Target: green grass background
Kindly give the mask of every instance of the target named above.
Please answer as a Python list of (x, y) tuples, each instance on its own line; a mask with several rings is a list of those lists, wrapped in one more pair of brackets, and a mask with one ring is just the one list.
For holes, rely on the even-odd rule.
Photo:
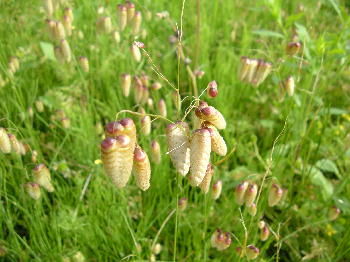
[[(200, 91), (205, 89), (208, 82), (215, 79), (219, 87), (219, 97), (209, 101), (225, 115), (228, 126), (222, 133), (230, 149), (236, 149), (226, 162), (215, 169), (214, 180), (223, 180), (222, 196), (216, 201), (202, 194), (199, 189), (190, 187), (187, 181), (176, 174), (166, 154), (165, 131), (166, 122), (158, 120), (153, 123), (152, 134), (147, 137), (139, 135), (140, 143), (149, 153), (151, 140), (156, 139), (161, 143), (162, 164), (152, 166), (151, 189), (142, 193), (131, 180), (125, 189), (117, 190), (94, 160), (99, 159), (99, 144), (102, 138), (96, 131), (96, 123), (104, 124), (114, 119), (117, 112), (123, 109), (137, 110), (132, 96), (124, 98), (119, 86), (119, 74), (126, 72), (134, 75), (144, 71), (154, 80), (162, 81), (164, 88), (152, 94), (155, 101), (162, 97), (166, 100), (169, 118), (176, 121), (176, 111), (172, 101), (172, 89), (153, 72), (145, 56), (139, 65), (132, 60), (129, 50), (133, 38), (128, 31), (121, 34), (122, 43), (116, 44), (110, 35), (96, 33), (97, 8), (102, 4), (117, 26), (116, 1), (72, 1), (68, 4), (74, 11), (74, 33), (68, 40), (75, 58), (70, 65), (62, 65), (50, 57), (50, 40), (46, 32), (45, 17), (41, 1), (23, 1), (7, 0), (0, 2), (0, 70), (3, 78), (8, 78), (6, 71), (9, 58), (14, 55), (20, 58), (21, 68), (6, 85), (0, 88), (0, 124), (40, 153), (38, 159), (50, 168), (56, 192), (50, 194), (42, 190), (43, 197), (37, 202), (30, 198), (23, 189), (23, 184), (33, 180), (31, 156), (0, 155), (0, 244), (7, 248), (7, 253), (0, 261), (59, 261), (80, 251), (88, 261), (149, 260), (151, 246), (162, 225), (164, 226), (157, 240), (164, 248), (156, 259), (162, 261), (247, 261), (234, 251), (240, 245), (235, 238), (229, 249), (220, 252), (210, 247), (210, 237), (217, 227), (232, 233), (243, 243), (244, 233), (239, 206), (234, 202), (234, 187), (243, 179), (249, 177), (260, 185), (267, 166), (271, 167), (263, 189), (256, 217), (252, 218), (242, 209), (242, 217), (249, 233), (247, 244), (253, 244), (261, 250), (258, 261), (300, 261), (305, 257), (312, 261), (350, 261), (350, 197), (349, 174), (350, 140), (348, 135), (350, 126), (349, 97), (350, 6), (347, 1), (326, 0), (320, 1), (245, 0), (219, 1), (136, 1), (136, 7), (143, 12), (143, 26), (147, 31), (147, 37), (142, 40), (155, 64), (171, 83), (179, 85), (183, 97), (192, 94), (192, 85), (183, 62), (179, 69), (174, 46), (167, 40), (174, 32), (168, 21), (156, 18), (156, 13), (167, 9), (173, 24), (181, 25), (181, 10), (184, 2), (183, 25), (183, 43), (185, 56), (192, 59), (191, 68), (204, 70), (206, 75), (197, 83)], [(238, 80), (237, 69), (243, 55), (272, 62), (275, 68), (266, 81), (257, 89)], [(276, 181), (288, 191), (280, 206), (271, 208), (266, 205), (269, 186)], [(296, 80), (296, 95), (279, 102), (279, 82), (292, 74)], [(303, 44), (303, 54), (292, 58), (285, 56), (285, 48), (294, 31)], [(263, 218), (279, 236), (278, 240), (272, 234), (267, 242), (260, 241), (257, 222)], [(71, 121), (71, 128), (65, 130), (59, 122), (52, 122), (49, 117), (58, 109), (64, 110)], [(166, 218), (177, 207), (177, 200), (183, 196), (189, 199), (188, 208), (183, 212), (176, 211), (164, 225)], [(76, 62), (79, 55), (88, 57), (91, 71), (86, 74), (81, 71)], [(338, 206), (342, 212), (339, 218), (332, 222), (327, 219), (327, 212), (332, 205)], [(63, 161), (70, 171), (72, 177), (64, 178), (62, 168), (56, 171), (52, 168)], [(44, 101), (46, 109), (43, 113), (37, 112), (34, 104), (38, 99)], [(89, 175), (90, 179), (86, 194), (79, 200)], [(30, 106), (34, 108), (34, 118), (29, 118), (27, 111)], [(84, 32), (84, 39), (78, 39), (77, 30)], [(146, 12), (152, 12), (152, 20), (146, 21)], [(200, 26), (196, 25), (199, 2)], [(271, 162), (270, 155), (275, 141), (275, 148)], [(221, 158), (212, 156), (214, 162)], [(139, 124), (139, 118), (131, 116)], [(60, 10), (55, 15), (60, 18)]]

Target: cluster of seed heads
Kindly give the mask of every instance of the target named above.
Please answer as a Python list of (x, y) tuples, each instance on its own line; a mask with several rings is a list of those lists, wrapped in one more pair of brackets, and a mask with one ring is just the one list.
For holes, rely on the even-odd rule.
[(253, 86), (258, 86), (262, 83), (263, 83), (270, 73), (272, 69), (272, 64), (263, 60), (256, 59), (252, 59), (245, 56), (241, 58), (241, 63), (239, 73), (238, 75), (240, 80), (255, 85)]
[(27, 144), (23, 143), (17, 139), (16, 135), (9, 133), (5, 130), (5, 128), (0, 127), (0, 151), (5, 154), (14, 153), (18, 155), (24, 155), (29, 151), (29, 147)]
[(108, 123), (105, 128), (105, 133), (106, 137), (101, 144), (101, 157), (106, 174), (110, 177), (112, 181), (117, 188), (121, 188), (125, 187), (129, 180), (133, 169), (135, 175), (136, 183), (139, 188), (144, 191), (150, 187), (151, 170), (150, 162), (147, 154), (137, 143), (137, 134), (136, 127), (132, 119), (128, 118), (121, 119), (123, 120)]
[(232, 241), (229, 232), (223, 232), (222, 230), (218, 229), (217, 229), (213, 234), (211, 237), (211, 245), (214, 249), (215, 248), (220, 251), (227, 249), (231, 244)]

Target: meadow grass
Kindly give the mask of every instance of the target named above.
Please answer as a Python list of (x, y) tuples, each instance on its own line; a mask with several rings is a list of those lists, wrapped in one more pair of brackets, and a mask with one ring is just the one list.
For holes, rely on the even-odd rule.
[[(153, 66), (144, 55), (140, 64), (132, 59), (129, 49), (134, 40), (129, 31), (121, 32), (121, 43), (116, 43), (110, 35), (96, 32), (97, 11), (100, 5), (106, 8), (102, 16), (111, 15), (113, 26), (117, 26), (116, 1), (66, 1), (54, 15), (58, 19), (64, 6), (72, 7), (74, 15), (73, 34), (69, 39), (74, 61), (68, 64), (60, 64), (53, 55), (53, 42), (48, 36), (45, 23), (46, 16), (41, 1), (21, 1), (10, 0), (0, 2), (0, 73), (8, 82), (0, 88), (0, 125), (38, 152), (38, 161), (50, 167), (55, 193), (42, 192), (42, 197), (36, 201), (28, 196), (22, 185), (33, 180), (30, 152), (25, 156), (0, 154), (0, 208), (0, 245), (6, 252), (0, 261), (60, 261), (81, 252), (88, 261), (139, 261), (151, 259), (153, 245), (160, 243), (163, 249), (155, 258), (160, 261), (247, 261), (246, 257), (238, 254), (234, 248), (253, 244), (261, 250), (257, 261), (350, 261), (350, 193), (349, 178), (350, 136), (349, 89), (350, 7), (347, 1), (334, 0), (314, 1), (251, 0), (239, 1), (135, 1), (136, 7), (143, 15), (142, 28), (147, 29), (147, 36), (139, 40), (145, 43), (145, 49), (153, 61)], [(203, 98), (225, 115), (227, 127), (222, 133), (232, 154), (222, 163), (222, 157), (212, 156), (212, 163), (220, 163), (215, 169), (214, 182), (220, 179), (224, 185), (219, 200), (212, 200), (210, 193), (205, 195), (176, 173), (167, 154), (165, 131), (167, 122), (160, 119), (153, 122), (151, 136), (139, 136), (139, 142), (148, 153), (152, 140), (157, 139), (161, 146), (162, 160), (160, 165), (152, 164), (151, 188), (145, 192), (139, 191), (133, 178), (124, 189), (116, 189), (99, 164), (101, 135), (95, 126), (113, 121), (120, 110), (139, 110), (132, 96), (124, 98), (118, 79), (125, 72), (136, 75), (144, 71), (153, 79), (161, 82), (164, 88), (151, 94), (155, 102), (162, 98), (166, 101), (169, 120), (175, 121), (180, 119), (194, 94), (193, 82), (184, 63), (175, 56), (179, 44), (170, 44), (169, 39), (176, 27), (182, 30), (182, 45), (185, 56), (191, 58), (190, 69), (202, 69), (206, 74), (195, 82), (200, 94), (214, 78), (218, 83), (219, 95), (215, 99)], [(237, 76), (241, 55), (273, 62), (273, 71), (264, 83), (257, 88), (241, 82)], [(241, 180), (254, 180), (261, 189), (256, 217), (251, 217), (246, 210), (235, 203), (234, 190)], [(217, 228), (231, 233), (232, 243), (228, 249), (220, 252), (210, 246), (210, 237)], [(286, 192), (281, 203), (275, 207), (267, 206), (268, 190), (274, 182), (280, 184)], [(292, 74), (296, 82), (296, 94), (281, 101), (279, 83)], [(295, 33), (303, 44), (302, 53), (292, 57), (285, 55), (285, 47)], [(260, 241), (257, 223), (266, 220), (272, 232), (267, 241)], [(182, 111), (178, 114), (173, 101), (173, 89), (167, 81), (179, 88), (183, 99)], [(11, 78), (6, 71), (10, 56), (19, 57), (20, 69)], [(68, 129), (52, 118), (56, 110), (64, 110), (72, 125)], [(80, 55), (89, 58), (90, 73), (83, 72), (77, 62)], [(339, 218), (330, 222), (327, 211), (335, 205), (342, 211)], [(184, 197), (188, 199), (188, 208), (181, 212), (177, 206), (178, 200)], [(169, 11), (169, 19), (157, 19), (156, 12)], [(44, 102), (45, 112), (38, 112), (34, 104), (39, 100)], [(122, 112), (119, 117), (132, 117), (140, 128), (139, 117)], [(167, 82), (153, 71), (155, 65)], [(28, 115), (28, 107), (33, 107), (34, 117)], [(151, 19), (146, 18), (148, 11), (153, 15)], [(79, 38), (79, 29), (85, 37)]]

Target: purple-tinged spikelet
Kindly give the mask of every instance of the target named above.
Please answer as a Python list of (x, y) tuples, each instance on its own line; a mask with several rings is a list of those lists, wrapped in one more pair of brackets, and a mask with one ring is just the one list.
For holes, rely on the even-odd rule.
[(141, 190), (146, 191), (150, 186), (151, 172), (151, 168), (150, 164), (149, 159), (145, 151), (144, 151), (138, 146), (136, 146), (134, 153), (134, 166), (136, 182), (137, 185)]
[(51, 175), (49, 169), (43, 164), (39, 164), (33, 169), (34, 179), (35, 177), (35, 182), (46, 189), (49, 192), (53, 192), (54, 190), (54, 188), (51, 182)]

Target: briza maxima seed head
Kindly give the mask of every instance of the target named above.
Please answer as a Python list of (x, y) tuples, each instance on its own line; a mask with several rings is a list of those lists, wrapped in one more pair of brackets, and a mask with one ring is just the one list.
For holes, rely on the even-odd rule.
[(222, 182), (223, 181), (219, 180), (213, 184), (212, 189), (212, 199), (216, 200), (220, 197), (222, 190)]
[(119, 26), (119, 30), (122, 32), (126, 28), (127, 22), (128, 17), (127, 10), (126, 6), (119, 4), (117, 7), (118, 12)]
[(238, 205), (242, 205), (244, 204), (244, 200), (245, 194), (249, 184), (247, 181), (244, 181), (238, 185), (235, 190), (235, 200)]
[(151, 172), (151, 168), (150, 164), (149, 159), (145, 151), (144, 151), (138, 146), (136, 146), (134, 153), (134, 166), (136, 182), (137, 185), (141, 190), (146, 191), (150, 186)]
[(258, 67), (259, 61), (256, 59), (250, 59), (250, 61), (248, 71), (246, 76), (244, 80), (249, 83), (252, 83), (257, 69)]
[(238, 76), (241, 81), (244, 81), (246, 78), (248, 74), (251, 64), (251, 59), (245, 56), (241, 57), (241, 64), (238, 72)]
[(74, 20), (74, 15), (72, 9), (73, 8), (68, 7), (64, 9), (64, 16), (68, 17), (71, 22), (71, 24)]
[(184, 211), (185, 211), (188, 205), (188, 199), (185, 197), (181, 198), (178, 200), (178, 209), (183, 212)]
[(141, 119), (141, 132), (145, 135), (147, 136), (150, 135), (151, 131), (151, 120), (150, 116), (147, 115), (145, 116)]
[(246, 206), (248, 206), (252, 205), (255, 200), (256, 197), (258, 192), (258, 186), (255, 184), (250, 184), (247, 189), (245, 193), (244, 199), (245, 201)]
[(152, 158), (151, 156), (153, 162), (157, 164), (160, 164), (161, 160), (161, 152), (159, 143), (155, 140), (153, 140), (151, 144), (151, 154)]
[(284, 82), (284, 87), (289, 96), (293, 96), (294, 95), (295, 87), (295, 82), (293, 76), (289, 76)]
[(132, 56), (136, 62), (140, 62), (142, 57), (142, 56), (139, 45), (135, 43), (133, 43), (130, 48), (131, 48), (131, 52)]
[(56, 41), (60, 41), (66, 38), (66, 34), (65, 29), (63, 25), (60, 21), (56, 21), (55, 24), (54, 30), (54, 34)]
[(114, 31), (113, 33), (113, 37), (114, 41), (118, 44), (120, 43), (121, 39), (119, 31)]
[(165, 99), (160, 99), (158, 102), (158, 110), (160, 115), (164, 117), (168, 116), (167, 115), (167, 111), (166, 104), (164, 100)]
[(64, 60), (69, 63), (71, 61), (72, 57), (71, 50), (69, 44), (67, 40), (63, 39), (62, 41), (61, 39), (61, 50)]
[(51, 182), (51, 175), (49, 169), (43, 164), (39, 164), (33, 169), (34, 179), (35, 177), (35, 182), (46, 189), (49, 192), (53, 192), (54, 190), (54, 188)]
[(89, 61), (87, 57), (82, 56), (82, 57), (79, 58), (79, 64), (81, 68), (84, 71), (82, 72), (88, 73), (89, 71)]
[(70, 17), (64, 16), (62, 18), (62, 23), (65, 29), (65, 31), (67, 35), (67, 36), (71, 36), (72, 34), (72, 28), (73, 30), (71, 22), (72, 21), (68, 18)]
[(154, 82), (151, 86), (151, 90), (152, 90), (156, 91), (161, 89), (162, 87), (162, 86), (160, 82)]
[(341, 212), (341, 211), (338, 207), (334, 206), (333, 206), (329, 209), (328, 214), (328, 219), (332, 221), (336, 220), (340, 214)]
[(105, 172), (111, 179), (114, 184), (117, 188), (123, 188), (127, 183), (130, 177), (132, 171), (133, 161), (133, 154), (130, 154), (131, 140), (128, 136), (124, 135), (120, 135), (115, 138), (107, 138), (101, 142), (101, 160), (102, 160)]
[(127, 1), (125, 5), (126, 5), (127, 11), (127, 20), (129, 23), (133, 20), (135, 13), (135, 4), (129, 1)]
[(272, 69), (272, 64), (264, 61), (263, 60), (259, 60), (258, 62), (258, 66), (254, 75), (252, 82), (255, 86), (259, 86), (267, 77), (270, 73)]
[(130, 93), (131, 83), (131, 75), (126, 73), (125, 73), (121, 75), (120, 79), (120, 83), (123, 94), (126, 97), (128, 97)]
[(142, 15), (140, 11), (136, 11), (132, 21), (132, 33), (133, 35), (137, 35), (139, 34), (142, 21)]
[(211, 245), (219, 251), (225, 250), (226, 249), (231, 245), (232, 241), (229, 232), (223, 232), (219, 229), (217, 229), (213, 234), (211, 238)]
[(246, 207), (248, 212), (251, 216), (255, 216), (257, 212), (257, 207), (255, 203), (250, 204), (252, 205)]
[(44, 0), (43, 3), (43, 4), (47, 17), (51, 17), (53, 16), (54, 8), (52, 0)]
[(173, 164), (178, 172), (185, 177), (189, 170), (190, 166), (190, 153), (189, 132), (189, 128), (186, 122), (178, 122), (174, 124), (169, 124), (166, 129), (166, 133), (168, 148), (169, 155)]
[(211, 150), (217, 154), (221, 156), (225, 156), (227, 153), (227, 146), (225, 141), (218, 131), (216, 127), (212, 125), (208, 122), (204, 122), (202, 125), (203, 127), (208, 129), (211, 135)]
[(207, 94), (210, 98), (214, 98), (218, 95), (218, 91), (217, 84), (215, 80), (214, 80), (210, 82), (209, 83), (207, 87)]
[(278, 204), (282, 198), (283, 194), (283, 190), (279, 185), (275, 184), (273, 184), (270, 189), (268, 197), (268, 204), (271, 208), (272, 207)]
[(205, 176), (208, 164), (210, 160), (211, 146), (211, 141), (210, 132), (206, 129), (196, 129), (193, 133), (191, 140), (190, 147), (190, 173), (189, 181), (192, 186), (198, 186), (203, 180)]
[(37, 200), (41, 197), (40, 185), (36, 183), (30, 182), (29, 182), (25, 184), (24, 187), (29, 196), (34, 199)]
[(11, 153), (11, 142), (5, 129), (1, 127), (0, 128), (0, 149), (2, 153), (7, 154)]
[(260, 250), (256, 247), (252, 245), (248, 245), (246, 249), (246, 255), (249, 260), (253, 260), (257, 258), (260, 252)]
[(20, 154), (21, 152), (21, 147), (20, 143), (17, 138), (14, 134), (9, 133), (8, 136), (8, 137), (10, 141), (11, 147), (11, 151), (17, 154)]
[(268, 238), (270, 234), (270, 231), (267, 225), (265, 225), (262, 229), (261, 227), (260, 234), (260, 240), (262, 241), (266, 241)]
[(300, 51), (301, 47), (301, 43), (299, 42), (289, 42), (286, 47), (286, 54), (291, 56), (295, 55)]
[(37, 162), (38, 152), (35, 150), (34, 149), (31, 153), (31, 160), (34, 164), (35, 163)]
[(214, 169), (211, 163), (209, 163), (207, 167), (206, 173), (204, 178), (202, 182), (201, 182), (199, 186), (204, 194), (207, 194), (209, 192), (211, 180), (212, 180), (212, 176), (214, 175)]
[(197, 116), (198, 117), (202, 120), (210, 122), (213, 125), (218, 129), (225, 129), (226, 127), (226, 122), (222, 114), (215, 108), (211, 106), (199, 106), (196, 110), (195, 112)]

